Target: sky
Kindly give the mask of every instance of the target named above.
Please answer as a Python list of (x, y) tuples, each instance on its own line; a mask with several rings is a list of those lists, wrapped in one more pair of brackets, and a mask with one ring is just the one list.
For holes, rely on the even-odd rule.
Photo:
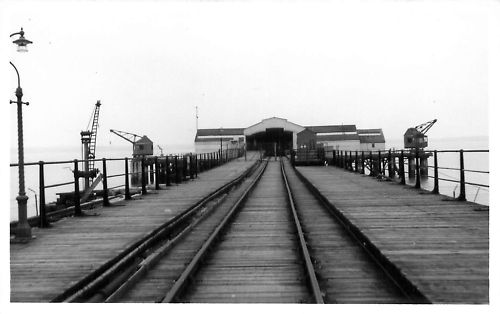
[[(491, 21), (498, 15), (498, 1), (375, 1), (371, 2), (323, 1), (274, 1), (270, 3), (257, 1), (124, 1), (87, 1), (53, 2), (1, 1), (0, 27), (2, 39), (24, 27), (26, 38), (34, 42), (27, 53), (19, 53), (8, 39), (0, 43), (1, 50), (19, 69), (25, 98), (31, 104), (23, 108), (25, 147), (80, 146), (80, 131), (86, 130), (97, 99), (102, 102), (97, 145), (128, 145), (125, 141), (109, 132), (111, 128), (148, 136), (156, 143), (166, 146), (192, 143), (196, 130), (195, 106), (199, 112), (199, 128), (246, 127), (275, 115), (301, 125), (355, 124), (359, 128), (382, 128), (387, 139), (402, 139), (406, 129), (433, 119), (439, 120), (428, 133), (429, 137), (487, 136), (489, 132), (490, 88), (492, 44), (500, 39), (500, 32)], [(16, 106), (12, 104), (1, 108), (2, 120), (7, 121), (11, 150), (17, 147)], [(5, 99), (15, 97), (16, 74), (4, 60), (1, 79), (6, 79)]]

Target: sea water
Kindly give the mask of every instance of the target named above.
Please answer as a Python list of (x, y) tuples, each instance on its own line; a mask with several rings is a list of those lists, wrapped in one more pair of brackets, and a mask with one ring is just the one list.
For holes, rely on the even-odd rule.
[[(69, 182), (73, 183), (63, 186), (45, 189), (45, 199), (46, 203), (55, 201), (58, 197), (56, 193), (65, 192), (72, 192), (74, 189), (73, 163), (66, 163), (64, 164), (44, 165), (44, 180), (45, 186)], [(82, 160), (81, 147), (25, 148), (25, 163), (42, 161), (46, 162), (57, 161), (70, 161), (76, 159)], [(27, 203), (28, 217), (35, 215), (39, 205), (36, 201), (39, 196), (39, 165), (35, 165), (25, 166), (25, 187), (26, 193), (29, 198)], [(103, 147), (96, 147), (96, 158), (117, 158), (132, 157), (132, 145), (122, 146), (111, 145)], [(10, 188), (9, 192), (10, 198), (10, 221), (18, 220), (18, 207), (16, 199), (19, 189), (18, 182), (18, 167), (14, 166), (10, 168)], [(164, 154), (178, 154), (194, 152), (194, 145), (163, 145), (162, 147), (169, 148), (164, 150)], [(122, 174), (124, 173), (124, 160), (118, 161), (114, 161), (108, 160), (106, 163), (108, 176)], [(115, 186), (123, 185), (125, 178), (122, 176), (108, 179), (108, 187), (111, 188)], [(17, 149), (12, 149), (10, 155), (10, 164), (17, 164)], [(102, 162), (96, 160), (95, 167), (102, 170)], [(97, 190), (102, 188), (102, 183), (97, 186)], [(82, 163), (79, 163), (79, 170), (82, 170)], [(81, 180), (79, 189), (83, 188)]]
[[(44, 148), (25, 148), (25, 162), (52, 161), (64, 161), (76, 159), (82, 159), (81, 147)], [(488, 150), (488, 137), (430, 139), (428, 150)], [(25, 184), (28, 197), (28, 216), (34, 216), (37, 210), (35, 194), (38, 198), (39, 188), (39, 165), (25, 166)], [(45, 186), (49, 185), (67, 182), (73, 182), (73, 163), (64, 164), (44, 165)], [(489, 153), (464, 153), (465, 169), (484, 171), (489, 171)], [(17, 220), (18, 214), (16, 197), (18, 193), (18, 167), (10, 167), (10, 221)], [(124, 146), (97, 147), (96, 158), (118, 158), (131, 157), (132, 145)], [(466, 192), (467, 200), (482, 204), (489, 205), (489, 188), (466, 185)], [(454, 168), (459, 168), (459, 153), (439, 153), (438, 158), (439, 167)], [(55, 201), (57, 197), (56, 193), (73, 191), (74, 184), (46, 189), (46, 203)], [(440, 193), (451, 196), (459, 194), (459, 183), (440, 181)], [(194, 145), (163, 145), (167, 148), (164, 154), (176, 154), (194, 152)], [(478, 183), (489, 186), (489, 174), (474, 173), (466, 172), (466, 182)], [(107, 161), (107, 176), (124, 173), (124, 161)], [(439, 177), (459, 181), (459, 171), (439, 169)], [(108, 179), (108, 187), (124, 185), (124, 176)], [(386, 149), (392, 148), (401, 149), (402, 144), (402, 140), (387, 140)], [(432, 190), (434, 182), (432, 178), (424, 179), (420, 182), (423, 189)], [(10, 159), (11, 163), (17, 163), (17, 149), (12, 149)], [(101, 162), (96, 162), (95, 168), (102, 169)], [(429, 158), (429, 166), (433, 166), (433, 158)], [(433, 168), (429, 168), (429, 175), (433, 176)], [(407, 181), (407, 184), (412, 184), (412, 181)]]

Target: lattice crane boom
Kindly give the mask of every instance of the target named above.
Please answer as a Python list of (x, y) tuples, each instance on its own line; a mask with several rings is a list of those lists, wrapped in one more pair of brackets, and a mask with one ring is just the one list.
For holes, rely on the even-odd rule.
[(137, 141), (137, 138), (141, 138), (141, 136), (133, 133), (122, 131), (111, 129), (110, 128), (110, 132), (113, 133), (127, 141), (133, 144)]
[(426, 122), (417, 126), (415, 126), (415, 129), (423, 134), (425, 134), (437, 121), (437, 119), (434, 119), (434, 120)]

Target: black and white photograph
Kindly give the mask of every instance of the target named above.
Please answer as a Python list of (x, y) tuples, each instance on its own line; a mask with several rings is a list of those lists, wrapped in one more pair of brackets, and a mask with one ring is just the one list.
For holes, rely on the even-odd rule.
[[(497, 213), (490, 216), (490, 205), (498, 204), (495, 189), (495, 154), (500, 84), (500, 0), (259, 1), (200, 0), (142, 1), (13, 1), (0, 1), (1, 101), (3, 143), (1, 177), (2, 260), (0, 270), (0, 313), (19, 312), (115, 311), (123, 312), (224, 311), (415, 312), (493, 312), (497, 301)], [(68, 308), (53, 303), (75, 303)]]

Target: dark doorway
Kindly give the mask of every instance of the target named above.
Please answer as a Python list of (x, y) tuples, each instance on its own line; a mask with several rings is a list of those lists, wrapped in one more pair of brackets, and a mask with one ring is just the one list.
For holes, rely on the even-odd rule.
[(263, 150), (266, 156), (274, 156), (275, 154), (279, 156), (283, 156), (284, 155), (293, 148), (293, 133), (289, 131), (286, 131), (282, 128), (267, 128), (265, 132), (260, 132), (246, 137), (247, 149), (250, 150)]

